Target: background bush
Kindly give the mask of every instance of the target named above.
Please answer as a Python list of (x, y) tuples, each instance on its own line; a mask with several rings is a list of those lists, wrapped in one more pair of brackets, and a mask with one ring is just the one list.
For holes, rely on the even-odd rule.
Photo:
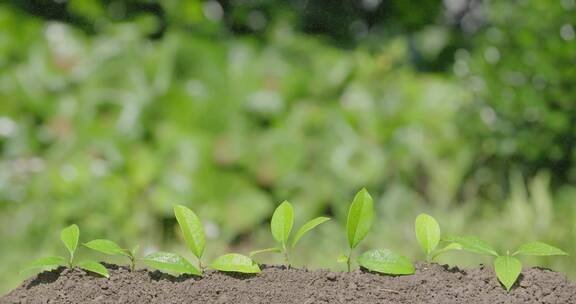
[[(446, 234), (474, 234), (510, 249), (525, 241), (539, 239), (575, 253), (574, 160), (574, 85), (576, 55), (574, 1), (514, 1), (490, 3), (479, 1), (362, 1), (353, 5), (343, 1), (329, 7), (306, 1), (271, 2), (267, 1), (24, 1), (0, 3), (0, 260), (0, 291), (5, 292), (25, 277), (15, 275), (22, 264), (44, 253), (55, 253), (59, 229), (73, 222), (81, 225), (82, 240), (119, 235), (118, 242), (131, 247), (136, 239), (145, 251), (180, 249), (172, 206), (178, 203), (192, 207), (203, 219), (209, 239), (207, 254), (213, 256), (224, 251), (247, 251), (272, 244), (267, 223), (275, 206), (285, 198), (293, 202), (302, 219), (325, 213), (336, 218), (308, 237), (294, 257), (296, 263), (317, 267), (340, 267), (325, 255), (345, 247), (343, 224), (348, 203), (359, 188), (365, 185), (374, 196), (379, 219), (364, 247), (387, 246), (421, 259), (413, 234), (413, 220), (419, 212), (429, 212), (439, 219)], [(541, 264), (574, 274), (576, 267), (569, 259), (538, 260)], [(448, 254), (440, 261), (470, 266), (478, 263), (475, 256)], [(276, 262), (275, 257), (264, 257), (263, 262)]]

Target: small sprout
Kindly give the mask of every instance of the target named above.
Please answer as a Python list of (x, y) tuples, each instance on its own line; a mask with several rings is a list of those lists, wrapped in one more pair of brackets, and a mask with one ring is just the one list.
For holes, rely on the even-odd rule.
[(78, 226), (74, 224), (63, 229), (60, 234), (61, 239), (69, 253), (68, 259), (60, 256), (49, 256), (40, 258), (27, 266), (23, 271), (34, 269), (50, 267), (65, 266), (72, 268), (76, 266), (82, 269), (99, 274), (107, 278), (109, 277), (107, 269), (101, 264), (95, 261), (89, 260), (85, 260), (80, 262), (75, 265), (74, 261), (80, 234)]
[[(183, 257), (177, 254), (165, 252), (157, 252), (148, 255), (142, 259), (146, 264), (154, 268), (167, 271), (179, 273), (183, 273), (201, 276), (203, 275), (204, 268), (201, 261), (205, 247), (205, 233), (201, 222), (199, 218), (193, 211), (186, 207), (178, 204), (174, 209), (175, 216), (177, 220), (186, 244), (198, 261), (198, 268), (193, 265)], [(250, 258), (240, 255), (236, 254), (231, 258), (225, 259), (226, 255), (216, 259), (211, 265), (224, 269), (228, 269), (223, 271), (247, 272), (254, 273), (254, 269), (246, 268), (247, 263), (246, 259), (254, 263)], [(239, 263), (237, 266), (233, 263)], [(213, 268), (219, 270), (218, 268), (212, 267)], [(244, 259), (238, 258), (239, 256)]]
[(110, 240), (102, 239), (96, 239), (82, 245), (94, 250), (108, 255), (125, 257), (129, 259), (130, 265), (130, 270), (134, 272), (136, 265), (136, 256), (139, 246), (135, 246), (132, 250), (122, 248), (116, 243)]
[[(347, 220), (347, 232), (349, 251), (349, 255), (340, 255), (337, 261), (341, 263), (347, 263), (347, 271), (351, 271), (352, 252), (366, 236), (370, 229), (373, 219), (373, 202), (372, 198), (366, 189), (362, 189), (356, 195), (349, 209)], [(369, 270), (389, 274), (412, 274), (415, 270), (409, 259), (403, 256), (394, 253), (387, 249), (375, 249), (364, 253), (356, 260), (360, 266)]]
[(416, 237), (420, 246), (426, 255), (427, 262), (432, 262), (441, 254), (451, 250), (459, 250), (463, 248), (459, 243), (450, 243), (442, 248), (437, 248), (441, 240), (441, 230), (439, 224), (432, 216), (425, 214), (421, 214), (416, 218), (415, 227)]
[(496, 275), (498, 279), (508, 292), (517, 280), (522, 270), (522, 262), (515, 257), (521, 255), (528, 256), (544, 256), (567, 255), (567, 253), (553, 246), (540, 242), (529, 242), (519, 247), (517, 251), (510, 255), (509, 251), (504, 255), (500, 255), (495, 249), (485, 242), (475, 237), (449, 237), (447, 240), (461, 245), (463, 250), (479, 254), (491, 256), (495, 257), (493, 264)]
[(327, 217), (318, 217), (311, 220), (304, 224), (296, 233), (291, 242), (289, 242), (294, 220), (293, 219), (293, 206), (287, 201), (285, 201), (277, 207), (273, 214), (271, 221), (271, 232), (274, 239), (275, 239), (279, 246), (260, 250), (253, 251), (249, 254), (250, 258), (257, 254), (273, 252), (283, 254), (286, 264), (290, 267), (290, 258), (289, 260), (290, 249), (295, 247), (299, 240), (308, 232), (317, 226), (329, 220)]
[(250, 258), (240, 254), (233, 253), (229, 253), (218, 257), (212, 261), (210, 267), (217, 270), (225, 272), (255, 273), (259, 273), (261, 271), (257, 263), (256, 263)]

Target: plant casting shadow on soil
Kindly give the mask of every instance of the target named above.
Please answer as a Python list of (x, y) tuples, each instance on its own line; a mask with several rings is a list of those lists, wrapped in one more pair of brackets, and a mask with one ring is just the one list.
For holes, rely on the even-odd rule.
[(77, 268), (69, 269), (62, 267), (49, 272), (44, 272), (24, 282), (21, 286), (0, 299), (0, 304), (17, 303), (207, 303), (415, 303), (516, 303), (530, 304), (576, 303), (576, 283), (567, 280), (563, 274), (539, 268), (524, 269), (523, 274), (509, 293), (501, 287), (491, 268), (483, 267), (463, 270), (435, 264), (416, 264), (416, 274), (404, 276), (389, 276), (357, 270), (347, 273), (332, 272), (325, 270), (312, 271), (281, 266), (263, 266), (259, 275), (206, 271), (204, 277), (185, 275), (175, 277), (156, 271), (139, 270), (132, 272), (126, 267), (107, 265), (110, 277), (102, 277)]

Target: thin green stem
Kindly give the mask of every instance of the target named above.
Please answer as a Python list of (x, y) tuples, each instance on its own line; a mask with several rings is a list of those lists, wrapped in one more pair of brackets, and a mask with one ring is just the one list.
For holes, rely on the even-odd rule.
[(352, 253), (352, 249), (351, 249), (348, 255), (347, 260), (347, 271), (350, 272), (351, 272), (351, 261)]
[(133, 272), (135, 271), (135, 257), (131, 255), (129, 258), (130, 258), (130, 271)]
[(291, 267), (290, 262), (289, 253), (287, 249), (285, 247), (283, 251), (283, 252), (285, 263), (289, 269)]

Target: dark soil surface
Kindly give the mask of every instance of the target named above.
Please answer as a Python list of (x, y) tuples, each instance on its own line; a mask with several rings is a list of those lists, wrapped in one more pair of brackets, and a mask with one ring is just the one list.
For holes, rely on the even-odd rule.
[(520, 304), (565, 304), (576, 303), (576, 283), (568, 281), (563, 274), (543, 269), (525, 269), (522, 276), (510, 293), (506, 293), (497, 281), (491, 269), (483, 267), (463, 270), (439, 265), (417, 265), (417, 275), (393, 277), (364, 272), (359, 270), (349, 273), (337, 273), (323, 270), (311, 271), (300, 269), (286, 269), (282, 267), (265, 267), (260, 275), (227, 274), (210, 271), (202, 278), (183, 276), (177, 278), (162, 273), (143, 270), (132, 273), (124, 268), (110, 266), (110, 279), (103, 278), (77, 270), (60, 269), (43, 273), (24, 282), (21, 286), (0, 299), (0, 304), (17, 303), (139, 303), (231, 303), (235, 304), (274, 303), (296, 303), (300, 304), (323, 303), (397, 303), (424, 304), (428, 303), (447, 304), (453, 303)]

